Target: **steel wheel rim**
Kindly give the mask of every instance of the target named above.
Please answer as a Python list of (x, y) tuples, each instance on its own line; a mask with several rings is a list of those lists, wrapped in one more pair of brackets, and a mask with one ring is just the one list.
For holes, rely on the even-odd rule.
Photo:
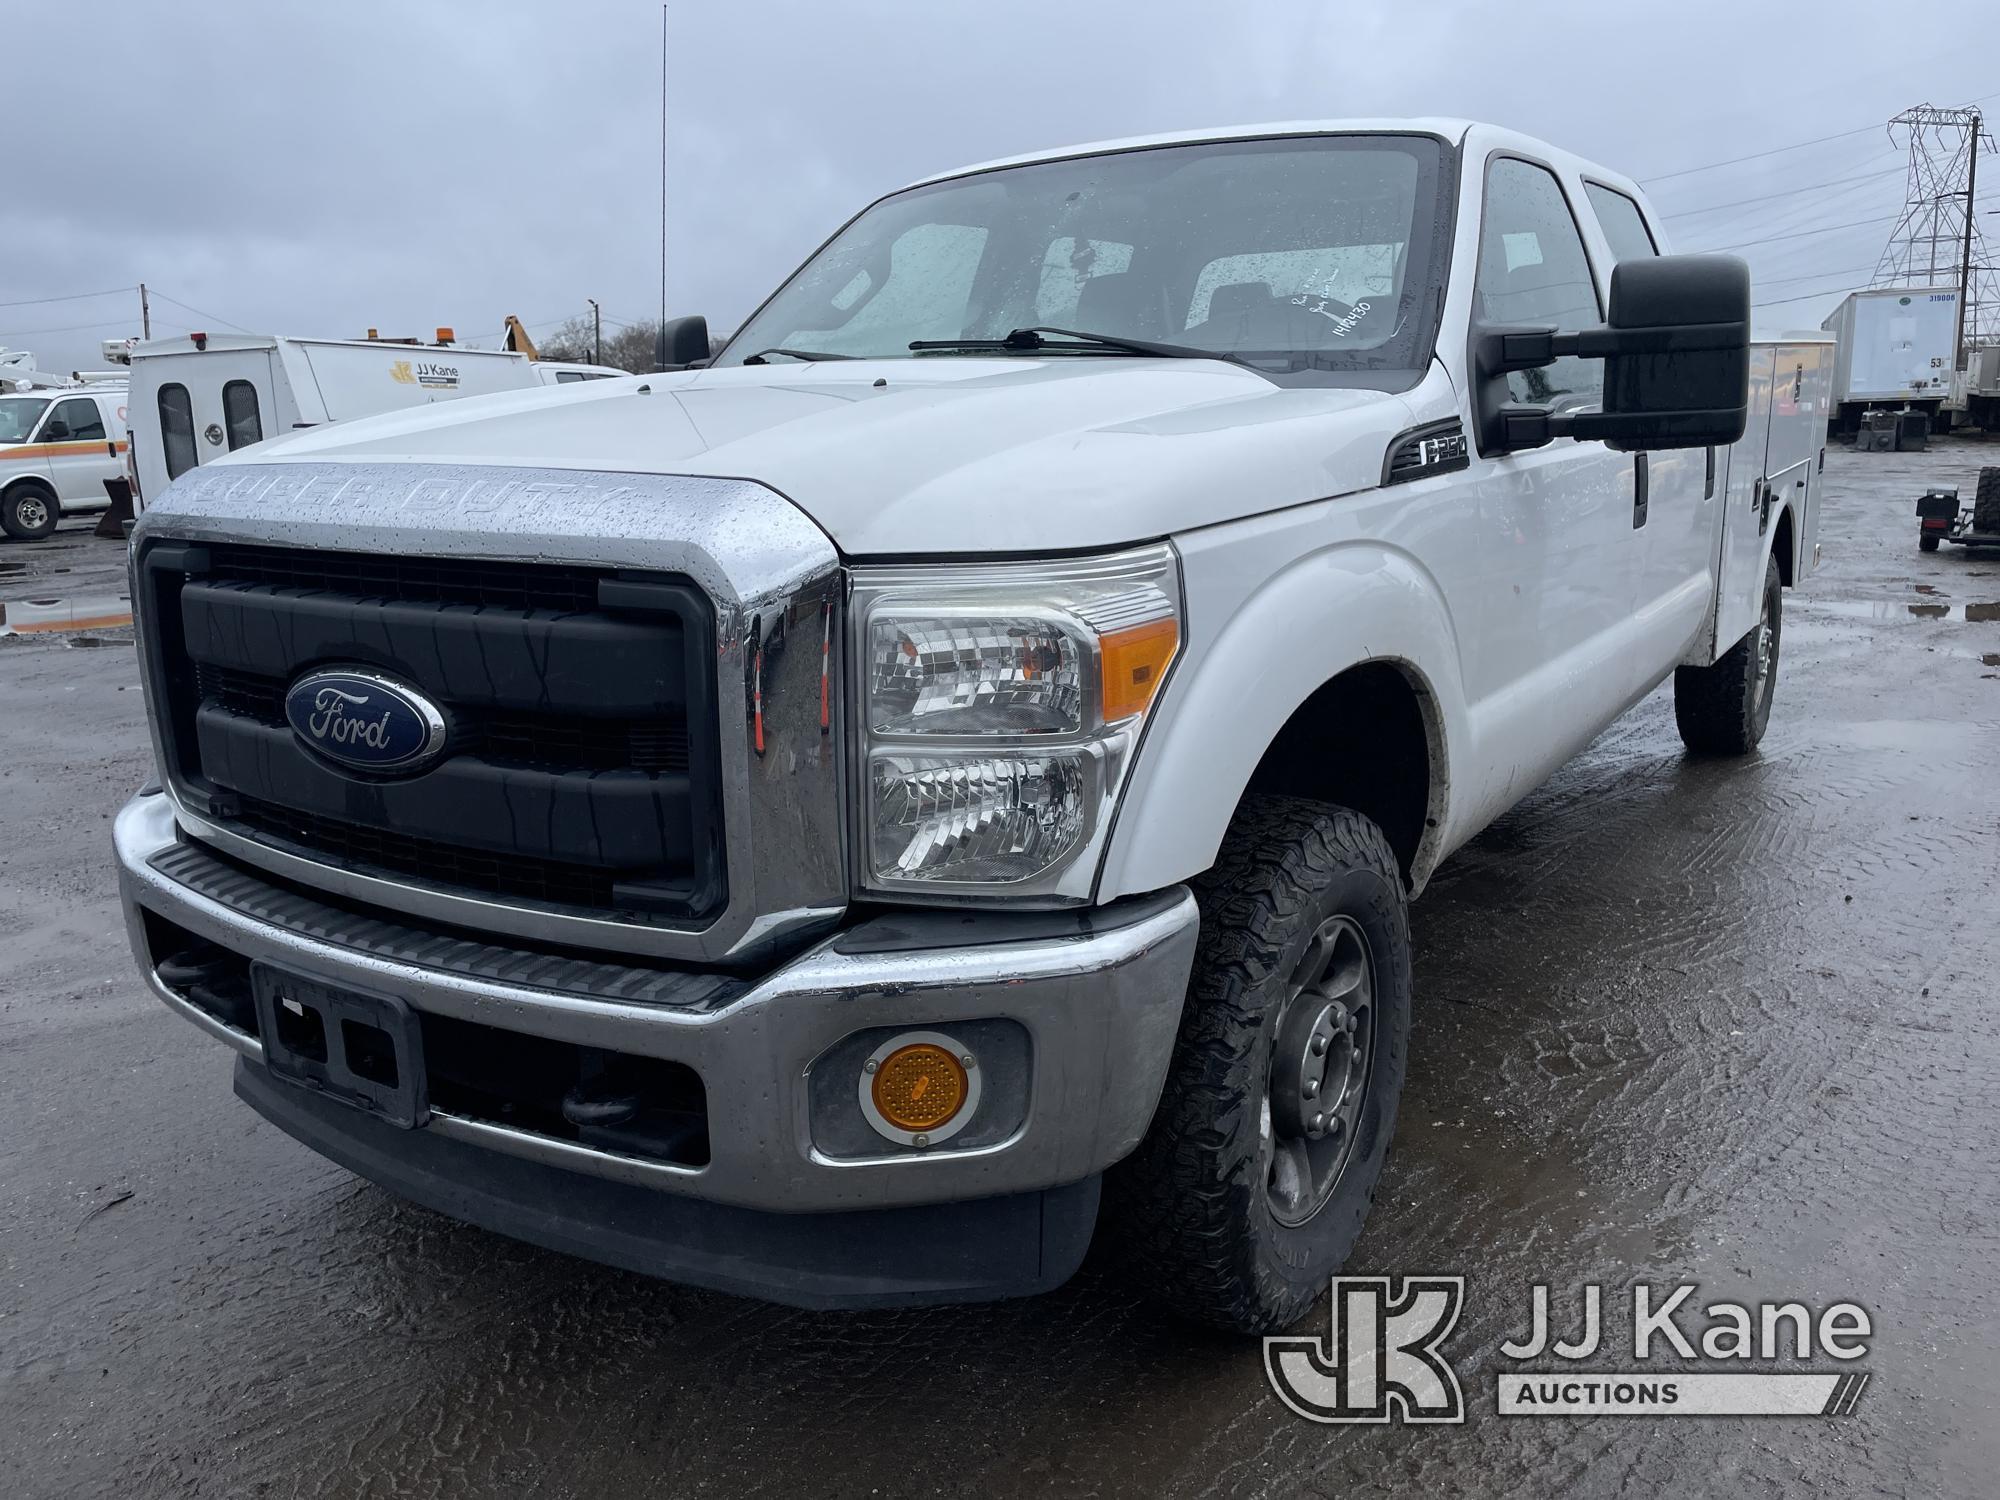
[(1265, 1191), (1274, 1219), (1287, 1226), (1303, 1225), (1327, 1205), (1354, 1153), (1372, 1077), (1375, 1027), (1373, 956), (1365, 934), (1353, 918), (1336, 914), (1316, 928), (1290, 978), (1274, 1032), (1268, 1082), (1262, 1105)]
[(1766, 592), (1762, 604), (1757, 628), (1755, 662), (1755, 700), (1762, 701), (1771, 675), (1773, 651), (1772, 633), (1770, 623), (1769, 596)]
[(24, 529), (35, 530), (46, 524), (49, 512), (45, 502), (38, 497), (29, 495), (17, 502), (17, 518)]

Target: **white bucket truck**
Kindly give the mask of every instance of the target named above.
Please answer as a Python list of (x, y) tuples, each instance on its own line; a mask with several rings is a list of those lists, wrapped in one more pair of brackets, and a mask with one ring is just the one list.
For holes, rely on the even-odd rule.
[(187, 470), (271, 437), (302, 429), (473, 396), (625, 375), (608, 367), (537, 361), (516, 352), (376, 339), (323, 339), (273, 335), (196, 333), (173, 338), (106, 344), (106, 352), (130, 364), (134, 439), (129, 473), (138, 507)]

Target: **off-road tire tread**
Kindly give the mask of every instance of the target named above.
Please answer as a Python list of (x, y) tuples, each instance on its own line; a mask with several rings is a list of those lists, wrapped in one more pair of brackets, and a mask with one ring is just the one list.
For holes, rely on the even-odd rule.
[(2000, 467), (1988, 466), (1980, 470), (1975, 493), (1973, 512), (1973, 531), (1982, 535), (2000, 535)]
[[(1677, 728), (1686, 748), (1701, 754), (1744, 755), (1755, 748), (1761, 736), (1755, 722), (1755, 704), (1750, 701), (1754, 672), (1754, 628), (1713, 664), (1705, 667), (1679, 666), (1674, 674), (1674, 705)], [(1760, 589), (1768, 591), (1778, 574), (1776, 560), (1770, 558)]]
[[(1296, 1322), (1324, 1290), (1324, 1281), (1306, 1293), (1264, 1274), (1236, 1231), (1241, 1219), (1230, 1199), (1242, 1189), (1239, 1155), (1219, 1177), (1207, 1168), (1228, 1143), (1228, 1132), (1215, 1127), (1243, 1097), (1242, 1070), (1257, 1066), (1266, 1010), (1256, 993), (1283, 958), (1299, 916), (1329, 882), (1353, 868), (1374, 871), (1402, 901), (1400, 865), (1380, 828), (1358, 812), (1326, 803), (1290, 797), (1251, 796), (1240, 806), (1213, 867), (1192, 883), (1202, 912), (1196, 960), (1169, 1073), (1151, 1130), (1135, 1153), (1111, 1173), (1107, 1186), (1109, 1217), (1127, 1265), (1148, 1295), (1195, 1321), (1243, 1332), (1264, 1332)], [(1352, 1241), (1375, 1194), (1373, 1181), (1341, 1230)], [(1408, 955), (1405, 925), (1400, 961), (1406, 995)], [(1393, 1136), (1393, 1100), (1383, 1129)], [(1334, 1200), (1321, 1216), (1342, 1207)]]

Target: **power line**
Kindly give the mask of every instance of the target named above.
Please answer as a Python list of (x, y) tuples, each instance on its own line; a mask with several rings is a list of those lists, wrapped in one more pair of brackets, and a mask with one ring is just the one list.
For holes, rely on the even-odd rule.
[[(1872, 123), (1852, 129), (1733, 158), (1686, 168), (1640, 180), (1646, 186), (1681, 177), (1756, 160), (1862, 134), (1880, 128), (1879, 124)], [(1975, 99), (1970, 103), (1983, 103), (2000, 97), (2000, 92)]]
[(128, 327), (133, 320), (128, 317), (75, 325), (66, 325), (58, 327), (9, 331), (3, 336), (9, 338), (31, 338), (44, 335), (80, 331), (108, 327)]
[(240, 332), (247, 333), (251, 331), (227, 319), (205, 311), (166, 294), (156, 287), (151, 289), (152, 296), (180, 307), (203, 318)]
[(1836, 232), (1847, 229), (1896, 220), (1900, 215), (1890, 214), (1832, 225), (1823, 225), (1787, 233), (1725, 245), (1703, 247), (1702, 253), (1711, 253), (1745, 248), (1757, 245)]
[(1758, 278), (1753, 276), (1753, 285), (1757, 287), (1767, 287), (1826, 277), (1847, 277), (1864, 275), (1873, 268), (1864, 266), (1839, 270), (1822, 270), (1785, 277), (1771, 278)]
[(1687, 168), (1641, 180), (1646, 186), (1684, 176), (1760, 159), (1869, 132), (1879, 128), (1879, 124), (1873, 123), (1857, 128), (1738, 157)]
[(82, 300), (113, 295), (132, 295), (136, 293), (136, 286), (126, 286), (100, 291), (0, 302), (0, 307), (8, 307), (37, 305), (76, 300)]
[(1901, 175), (1905, 169), (1900, 163), (1880, 171), (1849, 178), (1831, 180), (1802, 187), (1661, 215), (1666, 220), (1680, 219), (1731, 208), (1756, 205), (1809, 192), (1867, 182), (1890, 176)]
[(1838, 291), (1851, 291), (1856, 289), (1847, 280), (1839, 280), (1808, 291), (1783, 298), (1768, 299), (1752, 302), (1752, 308), (1786, 304), (1803, 300), (1809, 300)]

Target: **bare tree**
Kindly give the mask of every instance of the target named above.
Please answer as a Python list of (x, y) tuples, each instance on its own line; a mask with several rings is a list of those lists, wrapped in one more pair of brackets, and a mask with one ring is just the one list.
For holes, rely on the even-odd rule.
[[(600, 363), (632, 373), (650, 373), (657, 368), (657, 345), (660, 327), (656, 319), (617, 324), (606, 318), (601, 361), (595, 357), (594, 330), (590, 315), (584, 314), (566, 320), (548, 334), (535, 340), (542, 359), (578, 363)], [(720, 349), (724, 337), (718, 334), (711, 337), (711, 352)]]

